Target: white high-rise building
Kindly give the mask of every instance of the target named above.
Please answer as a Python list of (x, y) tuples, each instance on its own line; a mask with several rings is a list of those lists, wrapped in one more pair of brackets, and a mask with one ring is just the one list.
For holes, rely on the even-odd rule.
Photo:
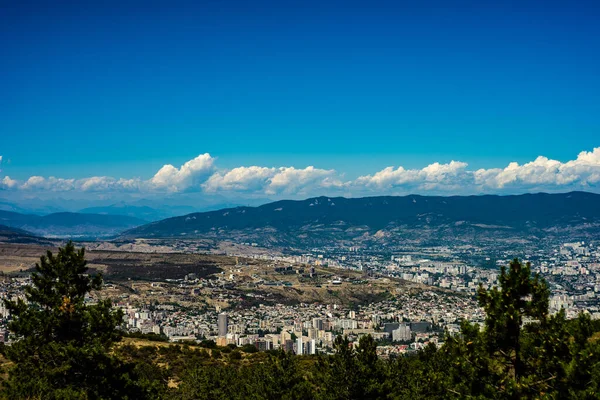
[(297, 355), (301, 355), (304, 354), (303, 342), (302, 337), (298, 337), (296, 341), (296, 353)]
[(220, 337), (224, 337), (227, 335), (228, 331), (228, 317), (226, 313), (222, 313), (218, 315), (218, 336)]
[(400, 325), (397, 329), (392, 331), (392, 340), (395, 341), (408, 341), (412, 338), (410, 326), (407, 324), (400, 324)]

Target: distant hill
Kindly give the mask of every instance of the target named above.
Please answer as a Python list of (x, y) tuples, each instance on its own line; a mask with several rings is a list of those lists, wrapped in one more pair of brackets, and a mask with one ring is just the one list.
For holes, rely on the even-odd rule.
[(0, 225), (0, 242), (7, 243), (44, 243), (48, 242), (46, 239), (36, 236), (30, 232), (25, 231), (17, 228), (9, 227), (4, 225)]
[(170, 217), (169, 213), (146, 206), (136, 206), (123, 203), (118, 203), (107, 206), (90, 207), (79, 210), (79, 212), (85, 214), (116, 215), (127, 216), (147, 221), (154, 221)]
[(274, 202), (257, 207), (238, 207), (171, 218), (138, 227), (123, 233), (125, 237), (167, 238), (172, 237), (209, 237), (240, 240), (253, 240), (262, 244), (274, 244), (308, 246), (315, 244), (325, 244), (328, 240), (353, 241), (369, 238), (381, 241), (398, 239), (402, 235), (413, 240), (457, 237), (465, 233), (474, 234), (485, 231), (487, 236), (492, 231), (510, 235), (534, 234), (538, 236), (585, 231), (582, 235), (597, 234), (600, 226), (600, 195), (583, 192), (572, 192), (561, 194), (530, 194), (507, 196), (484, 195), (480, 196), (389, 196), (358, 198), (321, 197), (298, 201), (287, 200)]
[[(51, 213), (65, 211), (63, 208), (56, 207), (49, 204), (44, 204), (40, 201), (35, 205), (31, 205), (17, 204), (0, 198), (0, 210), (4, 211), (8, 211), (20, 213), (25, 214), (46, 215)], [(32, 200), (35, 204), (35, 200), (28, 199), (30, 200), (25, 203), (32, 202)]]
[(180, 205), (162, 205), (158, 207), (153, 207), (145, 205), (133, 205), (122, 202), (106, 206), (89, 207), (79, 210), (80, 213), (89, 214), (115, 215), (128, 216), (144, 220), (148, 222), (160, 220), (176, 216), (186, 215), (193, 212), (208, 211), (228, 207), (237, 206), (237, 204), (233, 205), (225, 205), (207, 206), (195, 208), (190, 206)]
[(141, 225), (148, 222), (142, 219), (125, 216), (90, 214), (63, 212), (50, 214), (42, 216), (5, 211), (0, 211), (0, 224), (4, 225), (8, 227), (22, 229), (36, 235), (48, 237), (95, 238), (107, 237), (115, 235), (124, 230)]

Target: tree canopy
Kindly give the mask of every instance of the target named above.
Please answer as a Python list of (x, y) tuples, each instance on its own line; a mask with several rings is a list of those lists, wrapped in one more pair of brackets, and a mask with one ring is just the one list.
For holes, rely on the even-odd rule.
[(69, 242), (64, 248), (60, 248), (55, 256), (50, 250), (40, 260), (31, 276), (31, 284), (25, 290), (24, 298), (4, 301), (12, 317), (8, 327), (16, 339), (12, 345), (3, 347), (4, 356), (14, 363), (4, 384), (4, 395), (9, 398), (136, 398), (143, 394), (133, 378), (133, 367), (125, 364), (109, 353), (113, 345), (121, 337), (117, 328), (122, 322), (122, 311), (112, 309), (111, 300), (101, 300), (93, 304), (86, 304), (86, 295), (101, 288), (103, 278), (99, 275), (88, 276), (84, 249), (76, 250), (73, 243)]

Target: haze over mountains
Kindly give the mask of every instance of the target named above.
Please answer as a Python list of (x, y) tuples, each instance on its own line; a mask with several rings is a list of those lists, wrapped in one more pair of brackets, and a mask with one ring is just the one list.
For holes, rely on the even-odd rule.
[(113, 236), (126, 229), (141, 225), (147, 222), (138, 218), (126, 216), (76, 213), (63, 212), (50, 214), (43, 216), (19, 213), (8, 211), (0, 211), (0, 224), (40, 236), (49, 237), (86, 238), (92, 239), (97, 238), (104, 238)]
[(238, 207), (171, 218), (132, 229), (124, 233), (122, 237), (167, 238), (208, 238), (252, 241), (264, 245), (274, 244), (300, 247), (325, 244), (362, 242), (366, 240), (383, 242), (393, 240), (438, 240), (441, 244), (446, 240), (458, 239), (473, 240), (478, 237), (528, 237), (533, 235), (538, 238), (549, 236), (587, 237), (598, 234), (600, 223), (600, 195), (583, 192), (572, 192), (563, 194), (531, 194), (507, 196), (454, 196), (450, 197), (413, 195), (400, 197), (388, 196), (359, 198), (321, 197), (298, 201), (287, 200), (274, 202), (257, 207)]
[(146, 205), (146, 202), (138, 202), (137, 205), (124, 202), (117, 203), (105, 206), (88, 207), (80, 210), (77, 212), (88, 214), (98, 214), (118, 216), (128, 216), (144, 220), (148, 222), (156, 221), (172, 217), (184, 215), (196, 212), (200, 212), (216, 210), (231, 207), (236, 207), (240, 203), (226, 203), (211, 205), (207, 205), (196, 207), (185, 205), (167, 204), (147, 203), (152, 205)]
[(66, 212), (117, 215), (124, 215), (141, 219), (149, 222), (196, 212), (202, 212), (243, 205), (250, 206), (260, 205), (273, 201), (265, 198), (231, 198), (215, 195), (208, 196), (196, 193), (179, 193), (173, 196), (165, 195), (150, 197), (119, 199), (108, 196), (93, 200), (85, 198), (62, 197), (60, 193), (54, 193), (50, 192), (36, 196), (0, 198), (0, 211), (10, 211), (25, 214), (46, 215), (51, 213)]
[(6, 226), (0, 224), (0, 242), (9, 243), (44, 243), (49, 242), (43, 238), (36, 236), (29, 232), (16, 228)]
[[(214, 198), (198, 202), (197, 206), (181, 204), (178, 199), (174, 200), (169, 198), (159, 201), (155, 199), (140, 199), (130, 202), (123, 201), (106, 205), (96, 205), (79, 209), (80, 202), (64, 201), (60, 203), (35, 198), (24, 200), (23, 203), (0, 200), (0, 225), (25, 230), (31, 235), (53, 238), (69, 238), (90, 240), (97, 239), (109, 239), (128, 229), (145, 224), (175, 216), (186, 215), (194, 212), (205, 211), (237, 206), (243, 202), (223, 203), (212, 203), (224, 199)], [(245, 202), (251, 204), (262, 203), (261, 199), (253, 199)]]
[[(117, 203), (107, 206), (90, 207), (79, 210), (80, 213), (89, 214), (97, 214), (115, 216), (121, 215), (140, 219), (149, 222), (164, 219), (174, 215), (170, 211), (157, 209), (147, 206), (136, 206), (123, 203)], [(194, 211), (193, 208), (189, 207), (181, 207), (176, 215), (186, 214)]]

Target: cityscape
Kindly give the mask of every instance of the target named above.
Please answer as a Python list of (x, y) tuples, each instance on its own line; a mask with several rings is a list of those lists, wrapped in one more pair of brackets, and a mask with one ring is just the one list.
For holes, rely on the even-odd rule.
[(600, 2), (404, 1), (124, 1), (29, 1), (0, 2), (0, 386), (0, 399), (43, 400), (600, 400), (600, 7)]
[[(200, 343), (210, 339), (220, 346), (232, 344), (236, 346), (252, 345), (261, 351), (282, 349), (298, 354), (330, 353), (336, 335), (344, 335), (357, 342), (362, 335), (370, 335), (378, 341), (378, 353), (383, 356), (415, 352), (430, 343), (440, 346), (446, 333), (458, 333), (463, 320), (482, 324), (485, 316), (476, 301), (476, 293), (480, 285), (486, 290), (496, 286), (500, 267), (508, 265), (515, 251), (494, 251), (494, 259), (480, 256), (487, 253), (485, 249), (459, 247), (455, 249), (445, 247), (393, 249), (391, 256), (375, 255), (376, 251), (353, 248), (330, 251), (321, 248), (302, 255), (228, 254), (235, 262), (216, 274), (203, 278), (191, 273), (182, 278), (148, 282), (132, 280), (115, 284), (108, 280), (105, 290), (94, 294), (85, 301), (94, 302), (97, 297), (113, 298), (114, 306), (124, 311), (124, 328), (130, 332), (163, 335), (170, 341)], [(564, 309), (568, 318), (574, 318), (581, 312), (589, 313), (593, 319), (600, 319), (598, 296), (600, 289), (600, 248), (597, 243), (571, 242), (529, 251), (522, 255), (522, 261), (531, 263), (533, 273), (540, 274), (548, 283), (551, 291), (550, 310), (554, 312)], [(333, 291), (339, 288), (369, 287), (384, 284), (387, 291), (378, 301), (349, 304), (342, 299), (331, 302), (303, 302), (287, 301), (280, 303), (268, 298), (260, 289), (266, 287), (278, 287), (293, 290), (297, 288), (318, 287)], [(22, 297), (22, 291), (30, 282), (28, 276), (16, 278), (5, 276), (2, 285), (2, 298)], [(0, 308), (3, 322), (5, 342), (11, 340), (5, 326), (10, 316), (6, 308)], [(245, 307), (239, 296), (252, 297), (254, 305)], [(173, 247), (190, 248), (194, 242), (177, 242)], [(473, 257), (482, 257), (481, 265), (472, 265)], [(117, 290), (124, 286), (131, 291)]]

